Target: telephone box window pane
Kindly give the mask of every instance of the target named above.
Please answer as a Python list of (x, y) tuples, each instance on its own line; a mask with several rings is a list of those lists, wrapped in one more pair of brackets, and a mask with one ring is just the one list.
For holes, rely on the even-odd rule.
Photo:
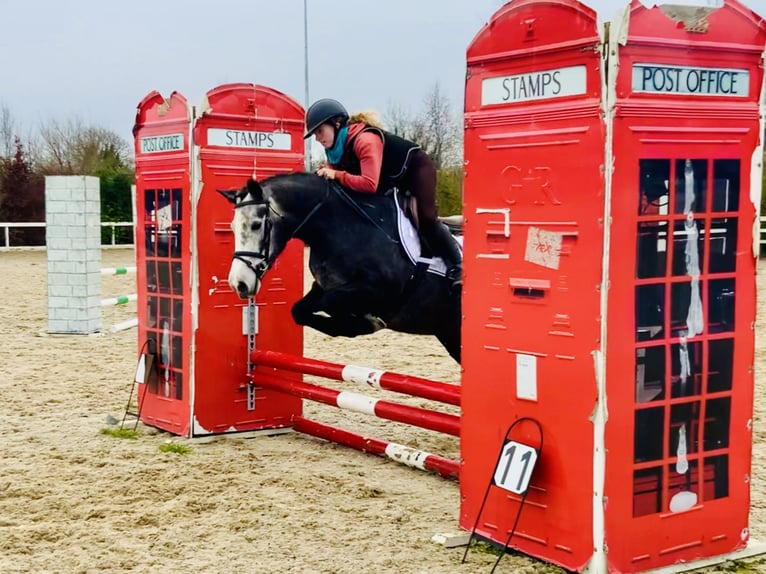
[(156, 262), (153, 260), (149, 260), (145, 262), (146, 274), (146, 284), (148, 292), (157, 292), (158, 290), (156, 267)]
[(156, 226), (153, 224), (146, 224), (144, 227), (144, 241), (145, 253), (147, 257), (155, 257), (157, 254), (157, 249)]
[(639, 198), (638, 215), (643, 216), (654, 216), (668, 213), (668, 183), (670, 179), (670, 159), (642, 159), (639, 163), (639, 186), (640, 194)]
[(661, 509), (662, 475), (662, 468), (651, 468), (634, 471), (633, 515), (635, 517), (659, 513)]
[(713, 161), (713, 173), (714, 177), (713, 192), (713, 211), (718, 212), (735, 212), (739, 210), (740, 181), (740, 174), (741, 168), (739, 159), (719, 159)]
[(172, 330), (177, 333), (181, 333), (183, 326), (183, 299), (175, 299), (172, 304), (173, 318), (172, 326)]
[(697, 276), (701, 274), (704, 258), (704, 220), (695, 219), (690, 222), (684, 220), (675, 222), (673, 228), (673, 251), (672, 274), (676, 276)]
[(174, 373), (175, 393), (175, 397), (178, 401), (183, 399), (183, 373), (180, 369)]
[(157, 324), (158, 316), (158, 297), (147, 297), (146, 322), (147, 328), (156, 328)]
[(144, 192), (144, 209), (143, 220), (147, 222), (154, 221), (154, 214), (156, 210), (156, 189), (146, 189)]
[[(702, 331), (701, 320), (700, 316), (703, 311), (701, 289), (698, 281), (696, 287), (693, 288), (693, 282), (672, 283), (671, 290), (671, 337), (690, 336), (698, 335)], [(696, 331), (690, 333), (690, 327)]]
[(668, 221), (659, 222), (653, 221), (651, 222), (639, 222), (637, 236), (637, 278), (641, 279), (645, 278), (662, 277), (666, 276), (667, 244), (667, 237)]
[(706, 209), (707, 169), (708, 160), (678, 159), (675, 163), (675, 191), (674, 212), (678, 214), (691, 212), (696, 213), (704, 213)]
[(712, 393), (732, 390), (732, 379), (734, 351), (734, 339), (709, 340), (708, 367), (708, 392)]
[(172, 357), (175, 380), (175, 398), (179, 400), (183, 399), (183, 389), (181, 371), (183, 364), (183, 340), (181, 336), (172, 336)]
[(179, 261), (172, 261), (171, 264), (172, 276), (171, 274), (172, 288), (172, 293), (180, 296), (183, 292), (183, 282), (182, 263)]
[(677, 398), (701, 395), (702, 369), (702, 341), (691, 342), (674, 343), (671, 347), (672, 381), (671, 398)]
[(730, 423), (731, 401), (731, 397), (725, 397), (718, 399), (712, 399), (707, 401), (706, 408), (706, 416), (704, 432), (704, 447), (707, 451), (725, 448), (729, 447), (729, 429)]
[(653, 408), (637, 410), (635, 413), (634, 444), (634, 462), (638, 463), (662, 459), (663, 455), (663, 443), (664, 409), (662, 406)]
[(687, 454), (699, 452), (699, 438), (700, 410), (701, 404), (698, 400), (693, 402), (671, 405), (671, 414), (670, 429), (668, 445), (670, 455), (681, 458)]
[(182, 205), (181, 199), (182, 195), (182, 190), (179, 188), (173, 188), (171, 192), (172, 200), (172, 220), (175, 222), (180, 222), (182, 219), (181, 207)]
[(159, 318), (158, 324), (162, 330), (168, 329), (169, 330), (171, 326), (171, 300), (165, 297), (160, 297), (159, 300), (160, 307)]
[[(171, 199), (172, 190), (168, 189), (159, 189), (157, 192), (157, 198), (155, 208), (155, 220), (160, 221), (166, 220), (168, 221), (172, 221), (173, 210), (172, 207), (172, 197)], [(164, 210), (166, 214), (162, 213)]]
[(636, 348), (636, 403), (643, 403), (665, 399), (664, 389), (665, 387), (665, 346)]
[(154, 229), (154, 233), (152, 240), (154, 243), (154, 254), (158, 257), (167, 258), (169, 254), (169, 234), (167, 230), (163, 231), (158, 231), (155, 225)]
[(160, 371), (160, 394), (170, 398), (171, 395), (171, 388), (175, 375), (173, 360), (173, 337), (171, 334), (170, 301), (163, 298), (160, 302), (161, 306), (160, 313), (159, 353)]
[(165, 397), (172, 397), (172, 388), (175, 382), (176, 373), (172, 371), (170, 367), (162, 365), (161, 364), (158, 385), (158, 394)]
[(731, 273), (735, 271), (736, 267), (736, 260), (738, 221), (738, 218), (722, 218), (720, 219), (712, 219), (711, 223), (710, 244), (710, 256), (709, 273)]
[[(154, 394), (158, 394), (159, 390), (158, 385), (158, 377), (157, 375), (159, 367), (156, 363), (149, 377), (148, 376), (147, 392)], [(150, 332), (147, 342), (148, 343), (146, 351), (148, 353), (156, 356), (158, 347), (157, 345), (155, 333)], [(152, 322), (149, 326), (155, 326)]]
[[(668, 469), (669, 494), (667, 510), (679, 512), (691, 508), (700, 502), (698, 481), (699, 475), (698, 460), (683, 460), (671, 464)], [(693, 492), (694, 496), (689, 495)]]
[(644, 285), (636, 287), (635, 309), (636, 323), (636, 341), (645, 341), (653, 339), (662, 338), (664, 334), (665, 304), (665, 284), (654, 284), (652, 285)]
[(709, 331), (712, 333), (729, 332), (734, 330), (735, 294), (735, 279), (710, 280), (709, 305)]
[(182, 249), (182, 224), (174, 224), (170, 230), (169, 229), (170, 253), (171, 257), (176, 258), (180, 258)]
[(704, 469), (705, 475), (704, 488), (705, 500), (718, 499), (728, 497), (729, 493), (728, 464), (728, 455), (720, 455), (722, 456), (708, 457), (704, 459)]
[(170, 261), (157, 261), (158, 282), (161, 293), (171, 293), (170, 266)]

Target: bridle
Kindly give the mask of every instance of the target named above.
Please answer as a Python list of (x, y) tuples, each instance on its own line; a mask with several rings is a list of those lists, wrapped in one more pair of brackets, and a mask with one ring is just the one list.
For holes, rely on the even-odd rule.
[[(234, 251), (232, 256), (234, 260), (242, 261), (254, 274), (259, 283), (271, 264), (271, 233), (272, 223), (270, 213), (273, 212), (279, 216), (282, 216), (273, 207), (269, 201), (250, 200), (244, 200), (234, 206), (235, 210), (242, 207), (254, 205), (261, 206), (268, 206), (267, 216), (264, 219), (264, 231), (263, 252), (253, 251)], [(326, 202), (330, 193), (330, 187), (328, 182), (325, 195), (309, 212), (291, 234), (290, 238), (296, 237), (297, 234)], [(259, 264), (253, 264), (252, 258), (257, 258), (261, 259)]]
[[(257, 280), (260, 281), (265, 273), (269, 266), (271, 229), (272, 224), (267, 212), (267, 216), (264, 219), (264, 231), (263, 252), (253, 251), (234, 251), (232, 259), (240, 261), (246, 265), (254, 274)], [(268, 205), (268, 201), (246, 200), (239, 203), (235, 204), (234, 209), (238, 209), (246, 206), (257, 205), (261, 206)], [(262, 260), (256, 265), (253, 264), (252, 258), (258, 258)]]

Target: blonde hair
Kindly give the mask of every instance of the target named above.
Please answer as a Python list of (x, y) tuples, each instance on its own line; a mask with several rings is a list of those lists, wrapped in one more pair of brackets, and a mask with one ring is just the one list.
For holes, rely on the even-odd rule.
[(357, 112), (349, 116), (348, 124), (361, 123), (377, 128), (382, 129), (382, 123), (379, 115), (376, 111), (370, 110), (363, 111)]

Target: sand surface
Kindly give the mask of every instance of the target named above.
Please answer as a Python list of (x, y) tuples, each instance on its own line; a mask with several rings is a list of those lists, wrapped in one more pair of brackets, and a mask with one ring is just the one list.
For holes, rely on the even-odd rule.
[[(92, 336), (47, 336), (46, 263), (44, 251), (0, 252), (0, 329), (4, 342), (0, 355), (0, 573), (14, 572), (375, 573), (488, 573), (496, 556), (473, 550), (466, 564), (460, 564), (463, 549), (445, 549), (429, 540), (436, 533), (458, 533), (459, 492), (457, 483), (352, 450), (295, 434), (259, 438), (217, 437), (207, 442), (183, 440), (141, 425), (138, 440), (117, 439), (101, 433), (108, 415), (122, 418), (136, 363), (136, 330)], [(331, 338), (306, 330), (305, 355), (364, 365), (459, 383), (459, 368), (433, 339), (385, 332), (354, 340)], [(329, 407), (306, 404), (307, 415), (451, 458), (459, 457), (458, 439), (382, 420), (352, 416)], [(764, 385), (766, 381), (766, 350), (762, 336), (757, 339), (757, 375), (751, 530), (753, 537), (766, 540)], [(508, 555), (501, 562), (497, 573), (560, 572), (527, 557)], [(135, 293), (134, 277), (104, 277), (102, 297)], [(132, 265), (132, 250), (103, 251), (102, 267)], [(106, 327), (135, 315), (135, 304), (104, 309)], [(189, 454), (162, 453), (158, 447), (170, 439), (190, 446)], [(763, 317), (759, 315), (759, 331), (766, 334)], [(410, 404), (429, 406), (422, 400), (409, 400)]]

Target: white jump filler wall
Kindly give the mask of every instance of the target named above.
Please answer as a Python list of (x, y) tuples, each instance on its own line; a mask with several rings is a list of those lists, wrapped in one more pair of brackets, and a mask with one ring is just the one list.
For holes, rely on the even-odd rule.
[(101, 330), (101, 270), (100, 179), (90, 176), (46, 176), (46, 237), (48, 268), (48, 332), (53, 333), (82, 334), (94, 333)]

